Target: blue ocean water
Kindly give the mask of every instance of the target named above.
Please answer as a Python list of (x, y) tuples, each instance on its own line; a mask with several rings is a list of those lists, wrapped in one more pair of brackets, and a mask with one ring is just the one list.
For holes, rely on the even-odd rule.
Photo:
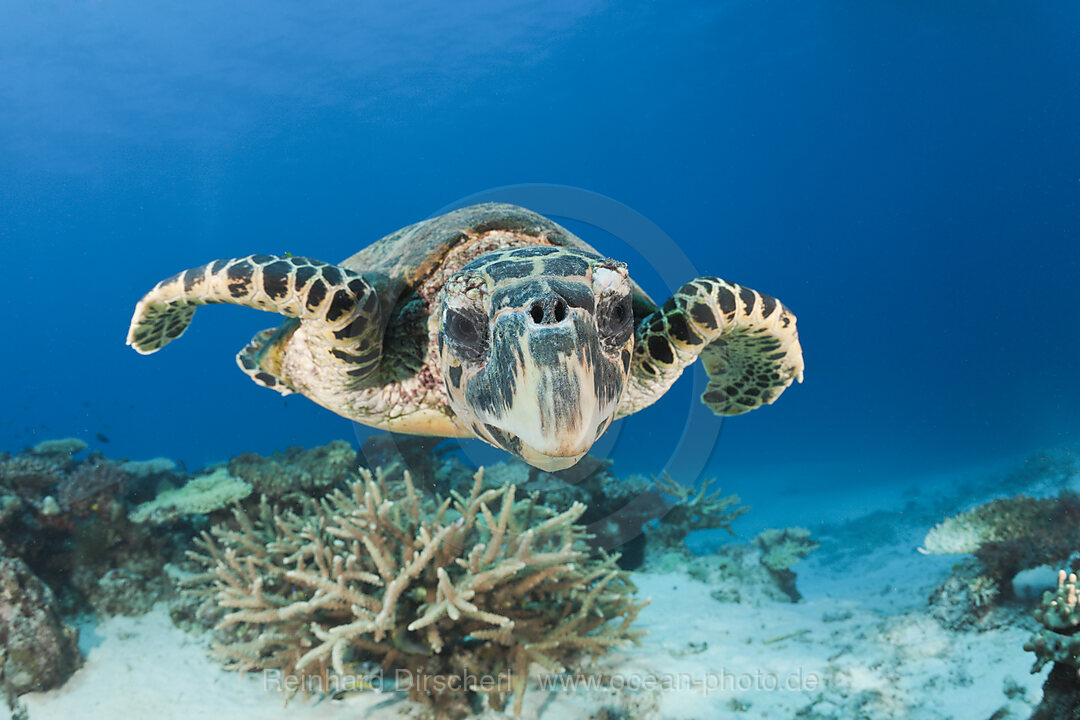
[[(1080, 439), (1080, 345), (1075, 314), (1080, 302), (1080, 6), (1073, 2), (863, 2), (471, 3), (191, 2), (167, 6), (124, 0), (5, 3), (0, 31), (0, 236), (5, 268), (0, 373), (5, 382), (0, 448), (13, 451), (46, 438), (80, 436), (112, 457), (173, 456), (192, 469), (246, 450), (260, 452), (354, 436), (353, 425), (295, 396), (285, 399), (252, 383), (235, 368), (233, 353), (276, 318), (238, 307), (204, 308), (185, 337), (155, 356), (140, 357), (123, 344), (133, 305), (158, 279), (218, 257), (291, 252), (336, 262), (383, 235), (475, 195), (539, 184), (594, 192), (635, 211), (670, 238), (695, 268), (776, 295), (798, 314), (807, 378), (772, 407), (724, 422), (700, 413), (689, 374), (656, 406), (617, 424), (599, 447), (626, 469), (656, 472), (680, 457), (680, 442), (708, 462), (708, 474), (771, 478), (791, 468), (825, 468), (813, 482), (863, 482), (1074, 444)], [(629, 261), (632, 274), (660, 301), (671, 291), (656, 266), (673, 261), (573, 217), (559, 218), (601, 250)]]

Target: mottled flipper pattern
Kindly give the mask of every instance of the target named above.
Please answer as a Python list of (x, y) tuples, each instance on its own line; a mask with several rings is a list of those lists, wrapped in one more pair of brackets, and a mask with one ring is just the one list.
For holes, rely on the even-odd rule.
[[(153, 353), (184, 333), (199, 305), (229, 303), (281, 314), (298, 320), (310, 330), (308, 339), (313, 353), (326, 352), (334, 358), (348, 377), (361, 381), (377, 371), (382, 353), (382, 330), (379, 299), (369, 282), (356, 272), (320, 261), (306, 258), (254, 255), (241, 258), (219, 260), (187, 270), (161, 282), (137, 304), (126, 342), (143, 355)], [(261, 384), (284, 392), (294, 390), (275, 365), (267, 343), (276, 344), (279, 338), (264, 330), (237, 357), (243, 370)]]
[(642, 319), (637, 328), (630, 383), (619, 414), (623, 416), (637, 411), (657, 400), (681, 374), (684, 369), (700, 356), (710, 380), (701, 400), (718, 415), (737, 415), (771, 403), (795, 380), (802, 381), (803, 361), (794, 314), (775, 298), (714, 277), (702, 277), (685, 284), (658, 310)]

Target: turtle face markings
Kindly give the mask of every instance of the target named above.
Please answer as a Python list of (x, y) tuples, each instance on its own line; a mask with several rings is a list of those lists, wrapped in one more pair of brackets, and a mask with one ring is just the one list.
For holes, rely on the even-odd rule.
[(573, 248), (539, 247), (493, 251), (466, 265), (446, 283), (439, 324), (442, 372), (451, 408), (461, 424), (472, 429), (482, 439), (545, 471), (570, 467), (581, 458), (612, 421), (624, 391), (633, 345), (633, 314), (631, 308), (631, 285), (624, 265)]

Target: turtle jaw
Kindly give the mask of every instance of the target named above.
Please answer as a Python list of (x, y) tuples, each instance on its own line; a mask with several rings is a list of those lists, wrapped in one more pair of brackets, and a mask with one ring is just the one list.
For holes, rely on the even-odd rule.
[(541, 453), (522, 443), (516, 456), (528, 464), (545, 472), (554, 472), (572, 467), (588, 452), (588, 448), (579, 454), (570, 456), (554, 456)]

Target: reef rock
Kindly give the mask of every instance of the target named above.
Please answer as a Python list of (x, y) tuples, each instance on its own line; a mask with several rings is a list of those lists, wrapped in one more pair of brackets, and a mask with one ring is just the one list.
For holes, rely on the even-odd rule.
[(22, 560), (0, 556), (0, 686), (11, 695), (19, 695), (27, 692), (47, 690), (59, 686), (80, 666), (81, 660), (77, 645), (77, 631), (62, 622), (53, 592), (33, 574)]

